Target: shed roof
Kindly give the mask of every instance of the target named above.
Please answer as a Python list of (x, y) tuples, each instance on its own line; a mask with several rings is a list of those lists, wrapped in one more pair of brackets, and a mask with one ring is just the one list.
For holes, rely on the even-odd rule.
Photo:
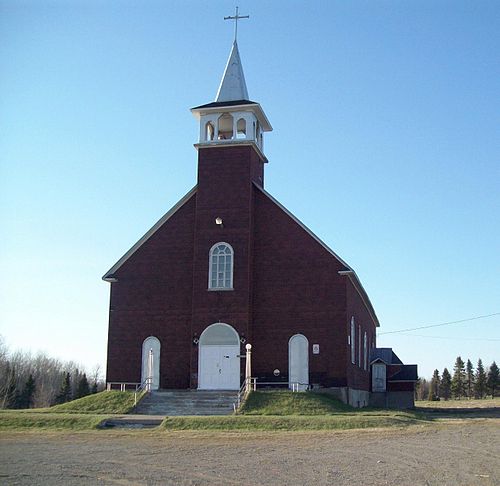
[(395, 364), (403, 364), (397, 355), (393, 352), (392, 348), (373, 348), (370, 353), (370, 364), (377, 361), (381, 361), (388, 365)]

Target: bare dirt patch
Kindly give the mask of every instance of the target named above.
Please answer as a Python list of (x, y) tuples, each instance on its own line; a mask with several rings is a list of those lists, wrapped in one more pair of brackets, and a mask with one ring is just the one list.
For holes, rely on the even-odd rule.
[(227, 432), (103, 431), (72, 433), (42, 432), (4, 433), (0, 439), (0, 485), (69, 485), (92, 484), (117, 485), (309, 485), (361, 485), (427, 486), (498, 485), (500, 476), (500, 419), (468, 419), (444, 423), (396, 429), (378, 429), (337, 432)]

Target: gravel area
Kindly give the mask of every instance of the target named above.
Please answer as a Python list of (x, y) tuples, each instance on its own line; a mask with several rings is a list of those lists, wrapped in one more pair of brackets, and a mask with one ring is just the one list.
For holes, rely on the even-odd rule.
[(0, 441), (0, 484), (5, 485), (219, 485), (342, 485), (447, 486), (500, 485), (500, 419), (470, 419), (460, 421), (399, 429), (382, 429), (365, 431), (240, 433), (203, 432), (128, 431), (118, 430), (74, 433), (42, 432), (1, 433)]

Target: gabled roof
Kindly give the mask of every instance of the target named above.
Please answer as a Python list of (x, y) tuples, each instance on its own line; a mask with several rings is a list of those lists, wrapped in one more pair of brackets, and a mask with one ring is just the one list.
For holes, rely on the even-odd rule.
[(114, 275), (125, 262), (169, 219), (186, 203), (187, 203), (196, 192), (198, 186), (195, 186), (168, 211), (146, 234), (121, 257), (118, 261), (102, 278), (103, 280), (112, 282), (116, 280)]
[(396, 364), (400, 365), (404, 364), (393, 351), (392, 348), (373, 348), (370, 352), (370, 364), (377, 361), (381, 361), (388, 365)]
[(242, 66), (237, 43), (235, 39), (228, 61), (215, 99), (216, 102), (225, 102), (239, 100), (247, 100), (249, 98)]
[(297, 218), (285, 207), (270, 194), (257, 184), (254, 182), (254, 186), (267, 197), (293, 220), (316, 241), (345, 267), (345, 271), (339, 271), (339, 274), (348, 276), (356, 289), (377, 327), (380, 326), (379, 322), (369, 298), (354, 270), (329, 247), (303, 223)]

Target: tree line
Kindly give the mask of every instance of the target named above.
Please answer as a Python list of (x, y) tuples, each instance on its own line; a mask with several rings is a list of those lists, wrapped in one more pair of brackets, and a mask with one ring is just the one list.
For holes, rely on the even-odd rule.
[(486, 373), (485, 369), (481, 359), (479, 359), (475, 368), (469, 358), (466, 363), (462, 359), (459, 355), (456, 359), (452, 375), (446, 367), (440, 375), (439, 370), (434, 370), (432, 378), (429, 381), (424, 378), (419, 378), (416, 389), (416, 400), (429, 400), (434, 401), (439, 400), (460, 399), (464, 398), (469, 399), (483, 399), (489, 396), (494, 397), (500, 395), (500, 381), (499, 368), (494, 360)]
[(0, 335), (0, 408), (13, 408), (17, 409), (47, 407), (85, 396), (102, 390), (104, 386), (99, 365), (88, 374), (84, 368), (72, 361), (64, 362), (41, 353), (35, 355), (21, 351), (10, 352)]

